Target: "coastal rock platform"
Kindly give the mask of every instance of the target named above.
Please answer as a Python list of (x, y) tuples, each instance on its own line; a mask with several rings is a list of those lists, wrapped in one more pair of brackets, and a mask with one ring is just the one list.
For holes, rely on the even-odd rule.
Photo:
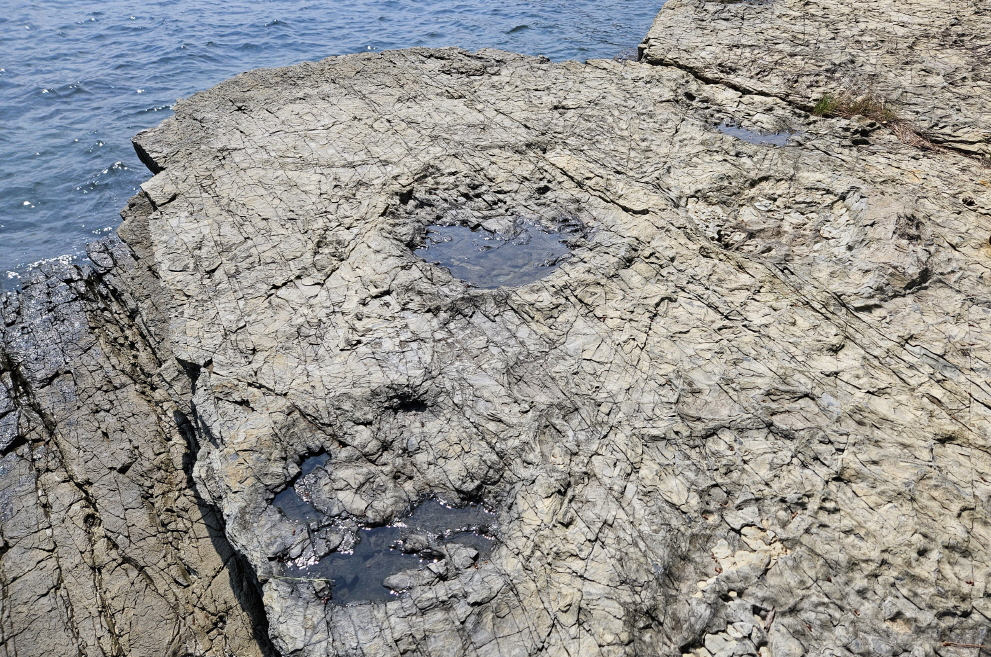
[[(420, 49), (356, 55), (243, 74), (176, 104), (174, 117), (134, 138), (137, 151), (155, 175), (129, 203), (118, 241), (93, 246), (91, 270), (59, 269), (3, 300), (0, 367), (0, 655), (662, 655), (796, 657), (803, 655), (969, 655), (989, 641), (991, 361), (991, 172), (955, 137), (958, 150), (921, 150), (867, 121), (814, 118), (792, 99), (671, 65), (654, 26), (642, 61), (553, 62), (494, 50)], [(522, 226), (561, 238), (569, 253), (546, 264), (546, 276), (522, 285), (474, 286), (431, 259), (428, 236), (438, 227), (460, 227), (493, 236), (483, 250), (520, 235)], [(398, 541), (356, 566), (354, 582), (320, 574), (384, 530), (396, 531)], [(671, 1), (657, 21), (694, 6)], [(379, 577), (386, 560), (404, 564)]]

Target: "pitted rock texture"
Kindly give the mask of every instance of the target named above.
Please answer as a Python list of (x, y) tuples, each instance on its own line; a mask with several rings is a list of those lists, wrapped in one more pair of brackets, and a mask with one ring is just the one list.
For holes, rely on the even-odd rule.
[(647, 62), (681, 67), (706, 80), (728, 84), (738, 89), (782, 98), (809, 109), (825, 94), (869, 94), (891, 101), (896, 111), (934, 141), (975, 154), (991, 155), (991, 9), (985, 1), (969, 0), (936, 3), (931, 0), (785, 0), (722, 2), (703, 0), (669, 0), (662, 9), (640, 49)]
[[(224, 516), (227, 536), (258, 573), (274, 646), (283, 655), (735, 655), (966, 654), (942, 643), (986, 643), (989, 510), (988, 266), (991, 198), (983, 170), (963, 155), (919, 152), (878, 130), (868, 146), (850, 144), (850, 122), (813, 120), (784, 101), (702, 82), (678, 68), (623, 62), (562, 63), (485, 50), (472, 55), (452, 48), (358, 55), (245, 74), (177, 104), (174, 117), (136, 140), (160, 172), (142, 188), (149, 203), (129, 218), (123, 233), (148, 234), (149, 253), (140, 260), (156, 273), (170, 318), (163, 335), (189, 374), (199, 451), (194, 478)], [(385, 524), (428, 495), (454, 503), (483, 499), (498, 513), (498, 543), (488, 560), (447, 559), (401, 578), (405, 593), (387, 604), (328, 605), (324, 587), (285, 578), (284, 558), (320, 557), (347, 528)], [(413, 255), (426, 225), (451, 216), (468, 226), (515, 217), (579, 220), (588, 230), (567, 261), (542, 280), (517, 288), (477, 290)], [(330, 455), (308, 489), (323, 519), (304, 535), (271, 504), (309, 454)], [(715, 129), (723, 121), (749, 128), (796, 130), (793, 147), (747, 144)]]
[[(141, 640), (176, 638), (174, 654), (387, 655), (773, 655), (970, 655), (954, 644), (988, 644), (991, 481), (989, 359), (991, 183), (972, 157), (915, 150), (881, 129), (858, 147), (848, 137), (856, 122), (813, 119), (784, 100), (703, 82), (680, 68), (632, 62), (561, 63), (494, 51), (445, 49), (364, 54), (247, 73), (177, 104), (174, 117), (135, 141), (155, 175), (129, 205), (119, 245), (93, 251), (99, 271), (38, 282), (5, 307), (0, 425), (3, 462), (3, 531), (0, 655), (33, 654), (26, 639), (46, 633), (82, 654), (162, 654), (134, 643), (115, 645), (134, 607), (160, 623)], [(340, 549), (360, 528), (388, 524), (431, 496), (453, 504), (483, 501), (493, 512), (494, 548), (485, 556), (423, 538), (438, 560), (388, 577), (395, 600), (347, 606), (334, 603), (328, 583), (287, 578), (288, 567)], [(477, 290), (413, 254), (431, 223), (502, 226), (516, 219), (583, 226), (570, 257), (545, 278), (521, 287)], [(290, 484), (304, 490), (321, 519), (305, 525), (287, 518), (272, 502)], [(796, 132), (788, 147), (752, 144), (718, 131), (722, 123), (754, 130)], [(96, 572), (88, 607), (67, 596)], [(322, 464), (301, 477), (301, 464), (315, 455)], [(136, 596), (145, 583), (170, 597)]]

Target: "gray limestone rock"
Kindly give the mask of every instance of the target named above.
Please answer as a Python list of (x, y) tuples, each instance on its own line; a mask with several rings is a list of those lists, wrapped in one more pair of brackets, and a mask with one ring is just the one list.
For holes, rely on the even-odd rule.
[[(951, 152), (920, 152), (879, 129), (865, 146), (850, 142), (850, 121), (811, 119), (792, 102), (702, 79), (676, 66), (620, 61), (555, 63), (500, 51), (412, 50), (349, 56), (244, 74), (176, 104), (174, 117), (135, 139), (155, 175), (129, 204), (119, 243), (96, 248), (93, 272), (56, 272), (4, 301), (0, 384), (0, 654), (167, 654), (392, 655), (955, 655), (944, 643), (987, 644), (991, 485), (989, 359), (991, 184), (975, 159)], [(532, 283), (490, 289), (469, 285), (422, 250), (432, 226), (477, 228), (475, 247), (494, 268), (522, 224), (564, 239), (570, 252)], [(796, 135), (783, 144), (718, 130), (727, 125)]]
[(738, 90), (782, 98), (808, 110), (825, 94), (869, 94), (889, 101), (899, 114), (912, 122), (935, 142), (976, 154), (991, 155), (991, 8), (985, 2), (965, 0), (946, 3), (929, 0), (764, 0), (725, 2), (706, 0), (668, 0), (640, 48), (642, 58), (650, 63), (677, 66), (704, 80), (729, 85)]
[[(268, 643), (254, 573), (226, 540), (218, 511), (201, 498), (189, 476), (195, 452), (190, 444), (188, 387), (165, 343), (153, 343), (120, 279), (134, 260), (119, 243), (101, 252), (114, 260), (113, 272), (83, 274), (70, 268), (54, 269), (3, 300), (7, 310), (0, 328), (0, 626), (0, 654), (4, 657), (43, 655), (262, 655)], [(154, 316), (154, 308), (148, 304), (141, 310), (147, 320)]]

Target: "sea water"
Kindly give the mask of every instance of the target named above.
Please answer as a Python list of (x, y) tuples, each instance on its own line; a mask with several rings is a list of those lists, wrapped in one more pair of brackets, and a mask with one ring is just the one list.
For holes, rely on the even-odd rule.
[(548, 57), (553, 60), (609, 58), (636, 46), (648, 29), (663, 0), (478, 0), (455, 2), (420, 0), (359, 0), (314, 2), (310, 0), (164, 0), (158, 1), (4, 0), (0, 18), (0, 287), (9, 289), (45, 260), (84, 258), (84, 244), (116, 229), (119, 211), (150, 174), (137, 159), (128, 140), (137, 132), (165, 120), (174, 101), (246, 70), (322, 59), (327, 56), (417, 46), (459, 46), (472, 50), (489, 47)]

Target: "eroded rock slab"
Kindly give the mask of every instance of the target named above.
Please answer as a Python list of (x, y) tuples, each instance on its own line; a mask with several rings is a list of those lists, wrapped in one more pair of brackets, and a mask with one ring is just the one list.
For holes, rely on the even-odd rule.
[(826, 94), (869, 94), (892, 102), (898, 113), (938, 142), (976, 154), (991, 155), (991, 8), (985, 2), (935, 2), (928, 0), (776, 0), (753, 2), (719, 2), (704, 0), (668, 0), (641, 47), (644, 59), (651, 63), (678, 66), (706, 80), (730, 85), (738, 89), (782, 98), (808, 109)]
[[(258, 572), (274, 645), (284, 655), (749, 654), (948, 654), (941, 643), (985, 641), (988, 510), (988, 269), (991, 196), (982, 170), (969, 157), (919, 152), (879, 130), (863, 146), (850, 143), (849, 122), (812, 120), (788, 102), (702, 82), (680, 69), (627, 62), (552, 63), (505, 53), (415, 50), (355, 56), (245, 74), (176, 105), (176, 116), (136, 141), (162, 171), (144, 186), (149, 211), (131, 216), (124, 231), (146, 232), (169, 310), (168, 345), (190, 373), (200, 446), (194, 477), (224, 514), (227, 536)], [(309, 526), (388, 526), (417, 500), (434, 495), (455, 504), (483, 500), (498, 513), (498, 542), (487, 560), (443, 558), (433, 570), (412, 570), (391, 602), (330, 605), (313, 582), (288, 579), (283, 555), (326, 552), (329, 534), (302, 538), (272, 500), (299, 476), (299, 463), (319, 452), (329, 456), (311, 500), (319, 515)], [(481, 226), (493, 217), (568, 215), (587, 230), (568, 258), (547, 276), (523, 286), (476, 289), (413, 253), (428, 226), (457, 215), (459, 226)], [(719, 131), (719, 124), (796, 132), (786, 147), (745, 141)]]
[[(987, 644), (991, 487), (989, 358), (991, 181), (973, 157), (912, 149), (884, 130), (849, 121), (812, 119), (786, 94), (701, 80), (681, 67), (622, 61), (559, 64), (501, 52), (448, 49), (363, 54), (244, 74), (177, 104), (174, 117), (135, 141), (155, 175), (129, 204), (119, 243), (94, 249), (95, 271), (63, 270), (4, 300), (0, 358), (0, 655), (352, 655), (965, 655), (955, 644)], [(478, 285), (419, 253), (433, 225), (509, 237), (521, 221), (567, 235), (567, 254), (536, 276)], [(772, 2), (731, 11), (779, 11)], [(429, 524), (416, 513), (437, 506)]]

